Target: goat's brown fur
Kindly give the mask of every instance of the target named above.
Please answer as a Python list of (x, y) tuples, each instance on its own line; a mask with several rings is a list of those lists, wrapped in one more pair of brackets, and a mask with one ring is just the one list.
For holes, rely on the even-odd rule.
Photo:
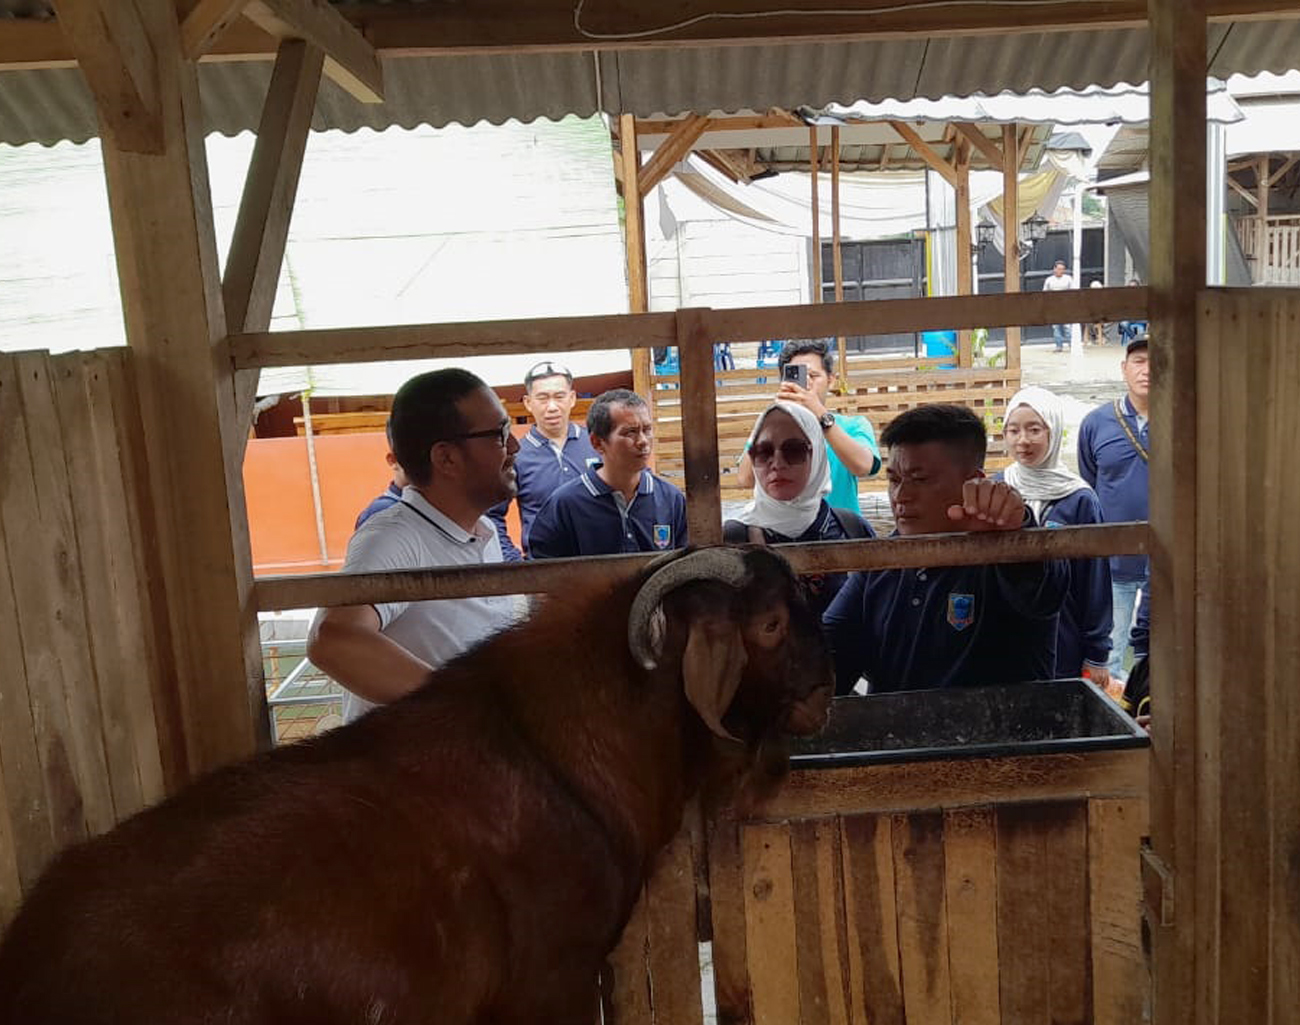
[(633, 664), (625, 628), (638, 581), (583, 596), (551, 599), (528, 621), (486, 642), (437, 672), (423, 690), (332, 733), (217, 772), (103, 837), (63, 853), (40, 881), (0, 946), (0, 1024), (35, 1025), (218, 1022), (230, 1025), (591, 1022), (597, 972), (623, 926), (655, 856), (679, 828), (684, 804), (713, 762), (714, 739), (683, 697), (677, 664), (691, 621), (729, 606), (742, 619), (774, 599), (794, 603), (786, 648), (751, 662), (727, 723), (755, 753), (792, 705), (828, 698), (829, 663), (787, 572), (751, 595), (702, 582), (669, 596), (664, 658), (652, 672)]

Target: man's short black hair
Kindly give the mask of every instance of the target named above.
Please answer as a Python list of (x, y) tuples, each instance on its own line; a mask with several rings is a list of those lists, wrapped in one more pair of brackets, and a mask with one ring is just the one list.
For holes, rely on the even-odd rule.
[(572, 390), (574, 378), (570, 370), (566, 367), (550, 360), (545, 360), (536, 364), (527, 371), (523, 383), (526, 394), (531, 394), (531, 386), (537, 380), (558, 376), (563, 376), (566, 380), (568, 387)]
[(915, 445), (941, 441), (961, 459), (975, 468), (983, 468), (987, 446), (987, 433), (983, 422), (968, 406), (952, 403), (931, 403), (904, 411), (894, 418), (881, 435), (881, 442), (889, 449), (902, 445)]
[(593, 401), (588, 411), (587, 420), (587, 428), (590, 436), (607, 440), (614, 428), (611, 407), (618, 405), (634, 408), (648, 407), (646, 401), (637, 393), (628, 389), (616, 388), (604, 392)]
[(1056, 259), (1053, 264), (1053, 269), (1057, 266), (1066, 267), (1068, 266), (1064, 259)]
[(468, 428), (457, 406), (460, 400), (479, 389), (487, 387), (484, 381), (471, 372), (458, 368), (448, 368), (418, 375), (404, 383), (394, 397), (389, 423), (389, 430), (394, 456), (412, 484), (418, 487), (428, 486), (432, 478), (430, 450), (434, 442), (451, 439)]
[(821, 359), (825, 371), (828, 376), (833, 376), (835, 365), (834, 357), (827, 341), (819, 339), (795, 340), (786, 342), (778, 357), (778, 373), (796, 357), (805, 354), (813, 354)]

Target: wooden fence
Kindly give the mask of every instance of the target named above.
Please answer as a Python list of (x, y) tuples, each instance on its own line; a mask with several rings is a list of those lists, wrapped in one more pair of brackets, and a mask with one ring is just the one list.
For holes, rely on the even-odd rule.
[(117, 821), (162, 798), (178, 777), (175, 718), (164, 684), (168, 655), (148, 509), (146, 473), (135, 383), (126, 349), (51, 357), (42, 353), (0, 356), (0, 585), (0, 921), (5, 920), (52, 855), (65, 845), (105, 831)]
[(720, 1025), (905, 1025), (1019, 1025), (1028, 1021), (1127, 1025), (1141, 1021), (1150, 986), (1141, 940), (1139, 845), (1147, 826), (1147, 751), (1140, 750), (892, 764), (795, 772), (770, 807), (743, 818), (720, 816), (706, 837), (690, 819), (658, 866), (609, 966), (604, 989), (606, 1020), (621, 1025), (674, 1025), (701, 1021), (699, 941), (711, 940), (712, 991)]

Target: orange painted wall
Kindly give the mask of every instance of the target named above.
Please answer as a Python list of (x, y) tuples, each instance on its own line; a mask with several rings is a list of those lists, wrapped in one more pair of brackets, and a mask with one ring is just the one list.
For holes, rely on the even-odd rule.
[[(244, 480), (255, 575), (329, 572), (341, 567), (357, 514), (388, 486), (389, 476), (385, 457), (387, 442), (383, 432), (320, 436), (314, 439), (328, 558), (322, 562), (312, 499), (306, 438), (249, 439), (244, 466)], [(508, 531), (517, 544), (521, 532), (514, 504), (506, 521)], [(526, 432), (526, 426), (516, 424), (517, 437)]]

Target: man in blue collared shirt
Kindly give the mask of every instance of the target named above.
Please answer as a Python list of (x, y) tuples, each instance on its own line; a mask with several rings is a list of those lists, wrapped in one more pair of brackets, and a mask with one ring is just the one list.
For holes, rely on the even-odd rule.
[[(1080, 475), (1097, 493), (1106, 523), (1148, 520), (1148, 432), (1149, 370), (1148, 337), (1142, 334), (1129, 343), (1121, 367), (1128, 392), (1124, 398), (1092, 410), (1082, 421), (1078, 445), (1078, 467)], [(1147, 557), (1139, 555), (1111, 556), (1113, 622), (1109, 671), (1113, 677), (1120, 677), (1139, 593), (1145, 586), (1148, 573)]]
[(535, 424), (522, 439), (515, 464), (518, 485), (517, 498), (521, 524), (521, 552), (506, 533), (506, 518), (510, 502), (504, 502), (490, 510), (488, 515), (495, 522), (505, 561), (518, 561), (528, 552), (530, 531), (537, 514), (550, 496), (563, 485), (595, 466), (599, 459), (589, 439), (587, 430), (569, 420), (577, 398), (571, 372), (563, 365), (547, 360), (533, 366), (524, 377), (524, 404)]
[(647, 469), (652, 447), (652, 422), (649, 409), (641, 396), (625, 389), (615, 389), (598, 396), (588, 412), (588, 428), (593, 446), (602, 462), (595, 468), (558, 488), (534, 519), (528, 540), (530, 557), (537, 559), (662, 550), (685, 547), (688, 542), (685, 499), (681, 491)]
[[(822, 617), (835, 664), (838, 695), (851, 693), (860, 676), (867, 680), (871, 694), (1053, 678), (1058, 617), (1069, 583), (1069, 567), (1061, 560), (1034, 563), (853, 572)], [(1016, 530), (1035, 523), (1017, 490), (983, 475), (987, 433), (981, 419), (965, 406), (929, 403), (896, 416), (881, 438), (889, 450), (889, 496), (899, 535), (908, 536), (954, 531)]]

